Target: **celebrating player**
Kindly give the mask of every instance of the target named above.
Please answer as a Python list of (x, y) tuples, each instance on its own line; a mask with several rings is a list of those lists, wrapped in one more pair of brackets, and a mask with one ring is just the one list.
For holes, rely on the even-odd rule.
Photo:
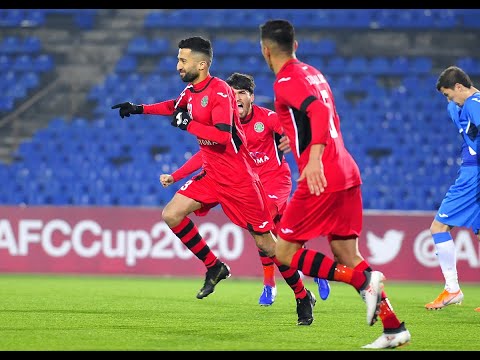
[[(121, 117), (140, 114), (173, 115), (171, 124), (196, 136), (200, 147), (198, 155), (202, 158), (203, 170), (184, 184), (162, 211), (163, 220), (192, 253), (205, 264), (207, 270), (204, 284), (196, 296), (200, 300), (214, 292), (215, 286), (222, 280), (230, 277), (230, 270), (227, 264), (219, 260), (209, 247), (188, 215), (192, 213), (199, 215), (205, 214), (219, 203), (224, 212), (233, 223), (249, 231), (255, 239), (256, 243), (274, 262), (278, 263), (275, 254), (276, 241), (271, 231), (274, 226), (269, 210), (266, 206), (268, 202), (260, 180), (251, 168), (252, 160), (250, 153), (246, 147), (247, 142), (241, 125), (234, 93), (232, 89), (225, 81), (210, 75), (209, 69), (213, 59), (213, 51), (210, 40), (196, 36), (179, 41), (177, 69), (183, 81), (189, 83), (177, 98), (153, 104), (138, 105), (126, 102), (115, 105), (111, 109), (118, 109)], [(315, 304), (315, 298), (311, 292), (305, 288), (299, 272), (285, 268), (289, 272), (290, 286), (294, 291), (297, 305), (298, 325), (310, 325), (313, 321), (313, 308)]]
[[(283, 136), (283, 130), (274, 111), (254, 104), (254, 95), (255, 83), (253, 77), (247, 74), (233, 73), (226, 81), (234, 90), (242, 126), (248, 142), (248, 147), (256, 163), (252, 168), (258, 175), (266, 192), (269, 209), (275, 224), (280, 219), (290, 194), (292, 186), (290, 168), (283, 155), (284, 151), (290, 150), (287, 142), (281, 143), (281, 140), (289, 140)], [(258, 249), (263, 268), (263, 279), (264, 287), (258, 303), (263, 306), (269, 306), (273, 304), (277, 293), (274, 264), (271, 258), (264, 253), (262, 249)], [(164, 187), (168, 186), (184, 178), (202, 167), (201, 158), (195, 155), (181, 167), (172, 174), (162, 174), (159, 179)], [(318, 279), (320, 297), (325, 300), (329, 294), (330, 289), (327, 279)], [(279, 266), (279, 270), (287, 283), (291, 283), (291, 272), (289, 268), (284, 266)], [(276, 234), (276, 228), (272, 231)]]
[[(339, 119), (331, 89), (323, 74), (315, 68), (297, 59), (295, 53), (298, 46), (293, 25), (288, 20), (269, 20), (260, 26), (261, 52), (267, 64), (276, 76), (273, 87), (275, 98), (274, 106), (289, 141), (300, 175), (297, 187), (278, 225), (276, 256), (281, 263), (300, 270), (306, 275), (331, 280), (345, 282), (353, 286), (367, 303), (367, 323), (373, 326), (379, 314), (384, 326), (383, 335), (364, 348), (393, 348), (410, 341), (410, 333), (397, 318), (380, 283), (385, 278), (381, 272), (373, 271), (358, 251), (358, 237), (362, 228), (362, 214), (361, 179), (359, 169), (353, 158), (344, 146)], [(319, 252), (302, 246), (309, 240), (323, 235), (327, 236), (336, 262)], [(351, 268), (375, 280), (369, 285), (355, 276)], [(365, 295), (370, 293), (376, 294), (372, 305)], [(346, 264), (349, 268), (338, 263)]]

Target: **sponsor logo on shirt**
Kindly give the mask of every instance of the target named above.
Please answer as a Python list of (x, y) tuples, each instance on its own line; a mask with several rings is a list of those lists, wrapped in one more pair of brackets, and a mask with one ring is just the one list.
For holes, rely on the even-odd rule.
[(266, 162), (270, 160), (269, 156), (266, 153), (262, 152), (251, 152), (250, 154), (256, 165), (261, 165)]
[(201, 139), (197, 138), (197, 140), (199, 144), (199, 145), (203, 145), (210, 146), (217, 145), (218, 143), (214, 141), (203, 139)]
[(225, 98), (227, 98), (228, 95), (221, 92), (218, 92), (217, 94)]
[(280, 231), (285, 234), (293, 233), (293, 230), (292, 230), (288, 228), (281, 228)]

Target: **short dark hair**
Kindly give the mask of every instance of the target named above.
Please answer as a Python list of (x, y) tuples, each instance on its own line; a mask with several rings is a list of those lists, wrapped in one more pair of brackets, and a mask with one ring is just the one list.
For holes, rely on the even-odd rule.
[(192, 51), (201, 53), (207, 56), (211, 63), (213, 56), (213, 50), (211, 42), (209, 40), (199, 36), (195, 36), (189, 38), (183, 39), (179, 41), (178, 46), (179, 49), (191, 49)]
[(260, 27), (261, 40), (269, 40), (275, 42), (278, 46), (281, 51), (286, 52), (293, 52), (294, 48), (295, 34), (295, 30), (292, 24), (288, 20), (280, 19), (275, 19), (273, 20), (269, 20), (264, 23)]
[(437, 80), (436, 88), (439, 92), (442, 87), (446, 89), (454, 89), (455, 84), (458, 83), (468, 88), (470, 88), (474, 85), (467, 73), (460, 68), (456, 66), (451, 66), (442, 71)]
[(254, 94), (255, 84), (253, 76), (236, 72), (232, 74), (231, 74), (226, 81), (228, 85), (237, 90), (246, 90), (250, 92), (250, 94)]

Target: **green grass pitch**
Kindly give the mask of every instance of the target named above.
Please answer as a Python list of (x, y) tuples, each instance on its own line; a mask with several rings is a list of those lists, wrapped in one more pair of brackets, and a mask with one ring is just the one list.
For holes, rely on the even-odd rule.
[[(328, 350), (349, 351), (379, 351), (362, 349), (361, 346), (371, 342), (382, 333), (381, 321), (371, 327), (366, 324), (365, 305), (352, 287), (331, 281), (331, 295), (325, 302), (320, 299), (313, 279), (305, 277), (305, 284), (318, 297), (314, 311), (315, 319), (311, 326), (296, 326), (297, 318), (293, 293), (277, 275), (278, 296), (272, 307), (262, 307), (257, 304), (262, 288), (261, 279), (237, 279), (232, 277), (220, 283), (213, 294), (202, 300), (195, 299), (196, 293), (203, 283), (203, 278), (178, 278), (119, 276), (98, 276), (2, 274), (0, 278), (0, 351), (55, 351), (59, 350), (138, 351), (263, 351), (291, 351), (295, 350), (316, 351)], [(390, 351), (419, 351), (480, 350), (480, 313), (473, 310), (480, 305), (480, 286), (476, 284), (461, 284), (465, 297), (463, 305), (453, 305), (438, 311), (426, 311), (423, 305), (433, 299), (443, 290), (443, 283), (399, 283), (386, 280), (385, 289), (399, 318), (404, 321), (412, 335), (411, 344)]]

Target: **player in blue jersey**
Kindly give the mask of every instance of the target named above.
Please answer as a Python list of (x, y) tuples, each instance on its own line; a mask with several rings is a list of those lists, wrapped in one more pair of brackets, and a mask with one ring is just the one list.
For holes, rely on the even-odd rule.
[(439, 262), (445, 281), (444, 290), (436, 299), (425, 305), (425, 309), (434, 310), (440, 309), (453, 304), (461, 304), (464, 297), (459, 285), (456, 264), (456, 251), (451, 232), (452, 228), (457, 227), (471, 228), (480, 240), (480, 159), (479, 154), (480, 136), (479, 132), (480, 122), (480, 91), (474, 87), (470, 78), (463, 70), (455, 66), (450, 66), (443, 71), (438, 78), (436, 85), (437, 90), (443, 94), (448, 100), (448, 113), (463, 139), (461, 155), (462, 161), (456, 181), (451, 185), (439, 207), (430, 228), (438, 257)]

